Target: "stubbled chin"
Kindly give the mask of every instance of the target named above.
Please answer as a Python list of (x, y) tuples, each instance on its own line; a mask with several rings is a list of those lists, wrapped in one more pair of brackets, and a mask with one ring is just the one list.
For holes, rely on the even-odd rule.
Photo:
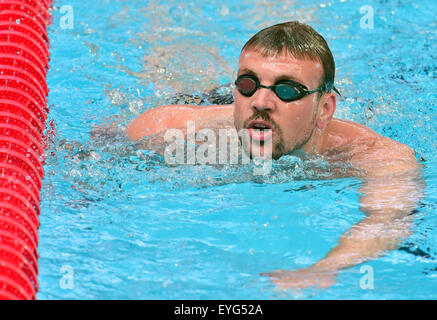
[(251, 129), (248, 129), (249, 133), (250, 138), (251, 136), (252, 141), (255, 141), (255, 143), (268, 143), (268, 140), (271, 140), (273, 137), (273, 130), (271, 129), (263, 130)]
[(252, 159), (257, 158), (261, 158), (265, 160), (271, 160), (272, 158), (272, 140), (262, 141), (256, 141), (252, 140), (251, 144), (247, 146), (246, 147), (245, 149), (249, 148), (251, 150), (245, 150), (245, 151)]

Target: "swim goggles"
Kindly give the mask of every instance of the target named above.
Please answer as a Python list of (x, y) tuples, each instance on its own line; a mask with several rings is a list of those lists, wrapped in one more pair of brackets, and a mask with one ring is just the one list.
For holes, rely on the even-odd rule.
[(306, 96), (315, 92), (323, 91), (328, 92), (333, 88), (335, 92), (339, 93), (335, 87), (334, 89), (332, 83), (325, 85), (313, 90), (309, 90), (303, 85), (292, 80), (281, 80), (277, 82), (271, 86), (267, 86), (261, 85), (258, 79), (254, 76), (245, 74), (238, 77), (235, 84), (239, 92), (244, 96), (249, 97), (253, 95), (259, 88), (265, 88), (274, 91), (277, 96), (283, 101), (288, 102), (298, 100)]

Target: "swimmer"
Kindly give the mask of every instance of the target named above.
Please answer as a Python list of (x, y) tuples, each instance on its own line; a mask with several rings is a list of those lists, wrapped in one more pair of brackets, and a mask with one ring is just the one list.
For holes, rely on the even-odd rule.
[(129, 139), (136, 141), (146, 137), (157, 137), (170, 128), (185, 128), (188, 121), (194, 121), (197, 130), (204, 128), (224, 128), (247, 129), (252, 140), (258, 141), (247, 152), (270, 153), (275, 160), (284, 155), (294, 155), (305, 159), (314, 156), (322, 157), (329, 162), (344, 162), (355, 168), (363, 182), (358, 191), (361, 210), (366, 216), (341, 236), (337, 246), (330, 250), (324, 258), (307, 268), (298, 270), (279, 270), (263, 273), (281, 288), (329, 287), (334, 284), (339, 270), (357, 265), (376, 258), (397, 247), (410, 233), (413, 213), (423, 193), (423, 185), (421, 178), (421, 167), (416, 158), (415, 153), (410, 147), (385, 137), (358, 123), (334, 118), (338, 92), (334, 86), (335, 66), (332, 54), (324, 38), (308, 25), (292, 21), (275, 25), (260, 31), (245, 44), (240, 54), (233, 103), (208, 106), (180, 105), (165, 105), (146, 111), (131, 123), (126, 130)]

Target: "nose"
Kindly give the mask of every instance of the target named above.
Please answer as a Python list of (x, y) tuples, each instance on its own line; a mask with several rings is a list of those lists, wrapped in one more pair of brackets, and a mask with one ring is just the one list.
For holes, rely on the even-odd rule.
[(258, 111), (273, 111), (275, 108), (275, 93), (271, 90), (268, 88), (264, 87), (260, 87), (254, 94), (254, 98), (252, 102), (252, 108), (257, 110)]

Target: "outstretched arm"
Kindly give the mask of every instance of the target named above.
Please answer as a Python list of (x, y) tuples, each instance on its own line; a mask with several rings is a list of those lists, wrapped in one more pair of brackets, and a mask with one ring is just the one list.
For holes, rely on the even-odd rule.
[(146, 136), (159, 135), (163, 135), (167, 129), (179, 129), (184, 130), (187, 126), (187, 121), (194, 121), (197, 129), (223, 127), (233, 125), (233, 105), (191, 106), (193, 105), (165, 105), (147, 111), (134, 120), (127, 129), (127, 136), (132, 140), (138, 140)]
[[(273, 282), (283, 289), (290, 288), (303, 288), (311, 286), (328, 287), (334, 283), (338, 270), (356, 265), (378, 257), (389, 251), (394, 249), (409, 235), (413, 218), (411, 214), (414, 210), (423, 193), (423, 185), (420, 167), (409, 148), (401, 147), (397, 155), (387, 154), (388, 150), (381, 150), (373, 154), (368, 154), (364, 157), (354, 159), (356, 167), (365, 170), (364, 181), (359, 191), (362, 195), (360, 199), (361, 210), (365, 213), (366, 217), (352, 227), (342, 235), (337, 246), (330, 251), (324, 258), (310, 267), (295, 271), (280, 270), (265, 274), (271, 277)], [(395, 147), (402, 146), (396, 143)]]

